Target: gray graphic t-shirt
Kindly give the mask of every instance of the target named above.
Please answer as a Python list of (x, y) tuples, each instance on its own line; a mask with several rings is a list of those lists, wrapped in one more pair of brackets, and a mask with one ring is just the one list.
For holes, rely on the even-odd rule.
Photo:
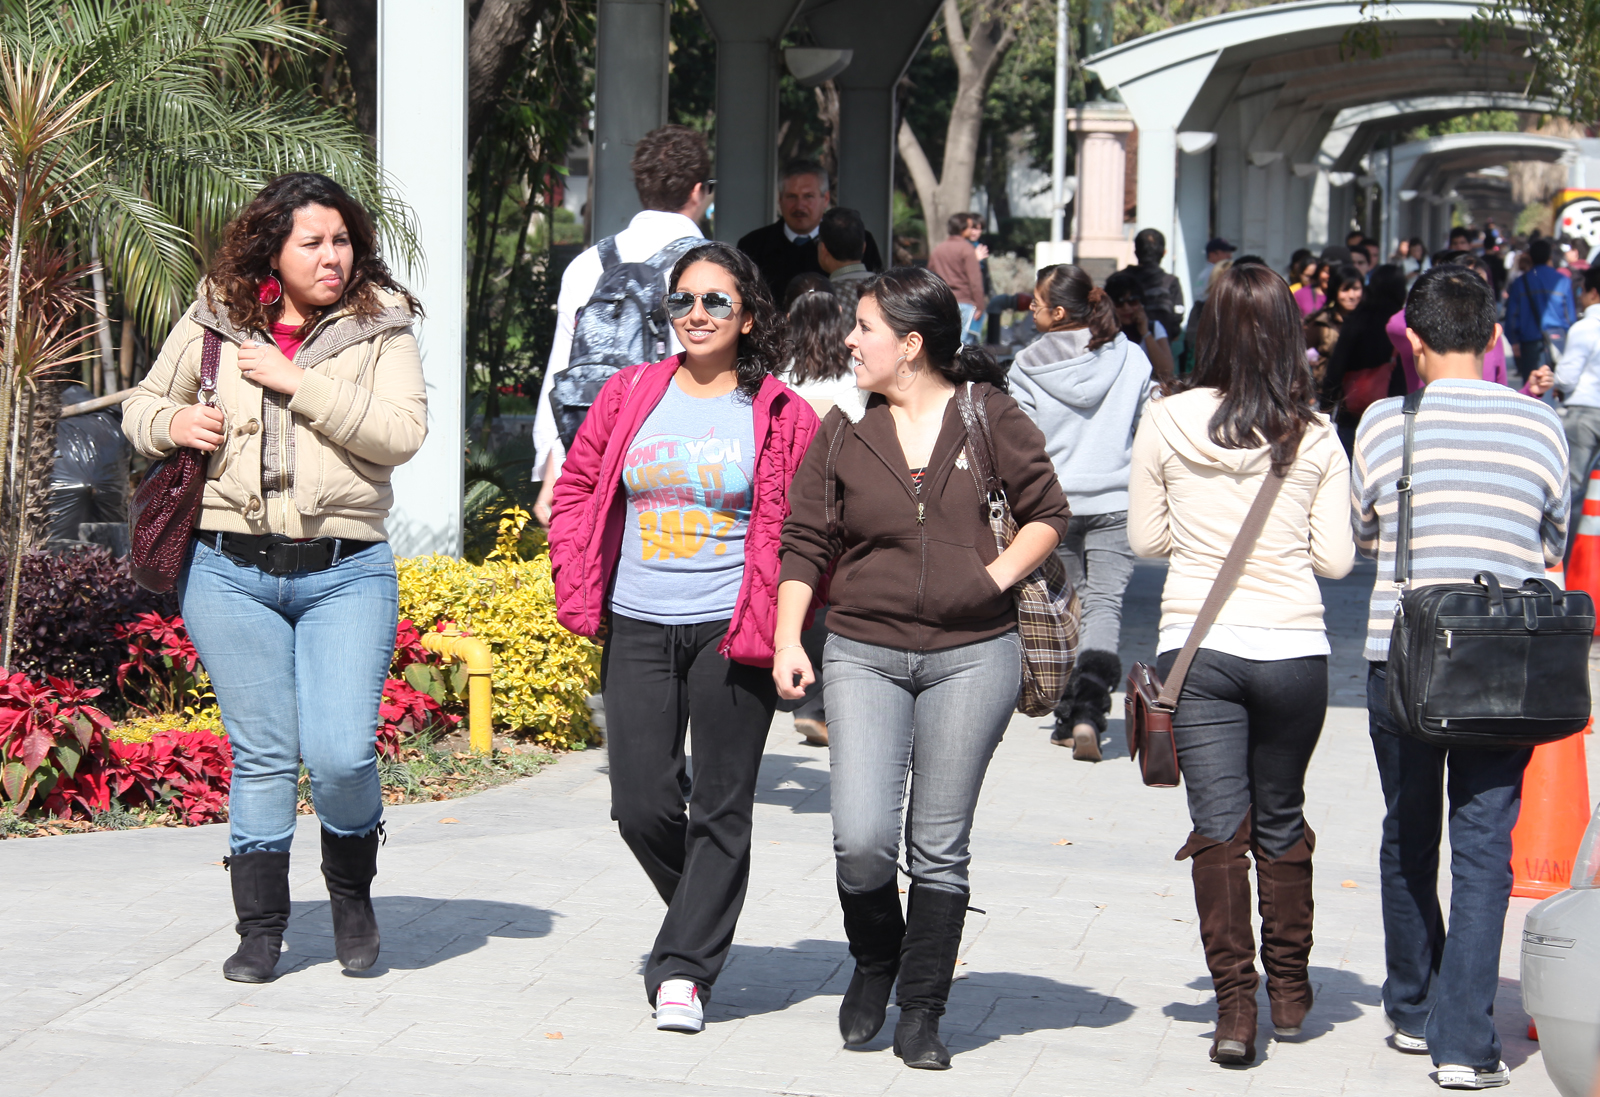
[(731, 618), (742, 580), (755, 454), (752, 404), (737, 391), (716, 398), (694, 398), (673, 383), (638, 431), (624, 460), (623, 483), (628, 503), (628, 515), (612, 599), (613, 610), (625, 617), (667, 625), (694, 624)]

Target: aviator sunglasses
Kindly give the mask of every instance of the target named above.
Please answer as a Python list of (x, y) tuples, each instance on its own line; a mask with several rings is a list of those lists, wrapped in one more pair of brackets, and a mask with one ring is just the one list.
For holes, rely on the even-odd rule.
[(735, 305), (734, 300), (725, 293), (714, 291), (701, 294), (696, 294), (685, 291), (677, 291), (667, 295), (665, 302), (668, 314), (674, 320), (683, 319), (693, 310), (696, 300), (700, 299), (707, 314), (716, 319), (726, 319), (731, 315)]

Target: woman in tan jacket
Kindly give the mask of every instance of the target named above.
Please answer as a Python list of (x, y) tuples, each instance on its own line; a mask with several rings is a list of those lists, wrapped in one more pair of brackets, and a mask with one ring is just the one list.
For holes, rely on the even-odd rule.
[[(198, 299), (170, 334), (152, 371), (125, 404), (124, 431), (142, 455), (157, 459), (184, 445), (210, 455), (202, 509), (178, 587), (183, 617), (215, 691), (235, 759), (230, 794), (230, 874), (241, 945), (222, 970), (231, 981), (262, 982), (272, 979), (289, 913), (289, 848), (296, 829), (298, 773), (304, 762), (321, 831), (322, 868), (329, 891), (337, 957), (347, 970), (366, 970), (377, 958), (380, 936), (370, 901), (383, 812), (374, 750), (379, 703), (394, 648), (398, 583), (384, 522), (393, 501), (390, 472), (415, 454), (426, 434), (426, 402), (420, 358), (411, 328), (421, 306), (389, 276), (367, 214), (338, 184), (320, 175), (296, 172), (273, 180), (230, 226)], [(201, 393), (203, 359), (215, 360), (216, 394)]]
[(1306, 967), (1312, 942), (1311, 859), (1316, 837), (1303, 818), (1304, 775), (1326, 716), (1328, 645), (1316, 575), (1341, 578), (1353, 565), (1348, 459), (1326, 417), (1317, 413), (1297, 307), (1281, 277), (1262, 265), (1234, 266), (1213, 280), (1197, 334), (1197, 367), (1176, 393), (1149, 404), (1134, 440), (1127, 530), (1137, 555), (1169, 558), (1160, 625), (1158, 670), (1167, 676), (1270, 469), (1287, 478), (1238, 582), (1200, 645), (1181, 692), (1173, 726), (1194, 829), (1177, 858), (1190, 858), (1202, 941), (1217, 996), (1218, 1020), (1210, 1057), (1219, 1063), (1244, 1064), (1255, 1059), (1256, 987), (1247, 854), (1254, 851), (1262, 922), (1262, 955), (1277, 1036), (1296, 1035), (1313, 999)]

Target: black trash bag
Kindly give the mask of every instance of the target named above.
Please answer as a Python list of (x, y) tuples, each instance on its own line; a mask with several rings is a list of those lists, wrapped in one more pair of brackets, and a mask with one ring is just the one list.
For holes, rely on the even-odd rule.
[[(49, 537), (52, 542), (79, 540), (79, 526), (84, 523), (127, 522), (128, 510), (128, 489), (132, 448), (122, 433), (120, 409), (115, 407), (58, 420), (54, 468), (51, 476)], [(91, 398), (91, 394), (83, 385), (67, 385), (60, 394), (64, 408)]]

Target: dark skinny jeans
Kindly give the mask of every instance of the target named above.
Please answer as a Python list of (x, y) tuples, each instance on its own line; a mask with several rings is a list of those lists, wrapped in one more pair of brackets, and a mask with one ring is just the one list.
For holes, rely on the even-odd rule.
[[(1249, 660), (1203, 648), (1197, 654), (1184, 684), (1174, 720), (1175, 738), (1194, 831), (1216, 841), (1229, 841), (1253, 807), (1253, 842), (1268, 858), (1280, 858), (1304, 836), (1304, 776), (1324, 723), (1327, 704), (1327, 657), (1315, 656), (1269, 661)], [(1160, 654), (1157, 667), (1164, 678), (1169, 674), (1179, 652), (1174, 650)]]
[[(729, 621), (669, 627), (613, 615), (602, 658), (601, 679), (606, 712), (612, 819), (669, 909), (644, 968), (646, 992), (653, 1004), (659, 983), (672, 978), (691, 979), (707, 998), (729, 952), (748, 884), (754, 796), (759, 766), (775, 709), (776, 688), (769, 670), (735, 663), (717, 653)], [(692, 787), (685, 813), (685, 738), (692, 717)]]

